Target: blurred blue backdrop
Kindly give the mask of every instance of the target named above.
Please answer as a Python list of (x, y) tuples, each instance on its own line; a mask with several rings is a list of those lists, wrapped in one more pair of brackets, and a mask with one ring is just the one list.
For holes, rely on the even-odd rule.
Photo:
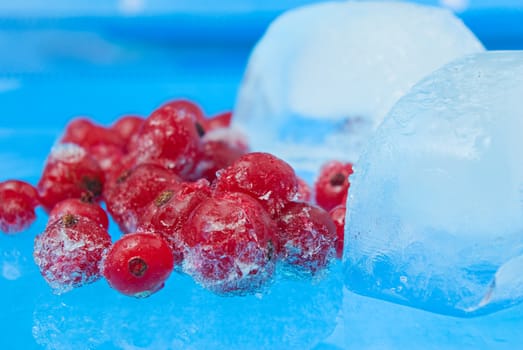
[[(233, 108), (235, 96), (250, 50), (273, 19), (288, 8), (319, 1), (295, 0), (266, 1), (262, 0), (239, 1), (231, 0), (214, 1), (204, 0), (180, 1), (108, 0), (74, 1), (66, 0), (42, 1), (36, 0), (0, 2), (0, 180), (19, 178), (35, 183), (49, 149), (66, 122), (75, 115), (87, 115), (102, 123), (111, 123), (117, 116), (127, 113), (148, 114), (157, 106), (170, 98), (185, 97), (198, 101), (209, 115)], [(45, 223), (41, 220), (25, 237), (1, 237), (0, 252), (3, 259), (15, 259), (23, 275), (12, 279), (0, 278), (0, 322), (11, 337), (0, 339), (0, 348), (38, 348), (30, 333), (40, 309), (46, 311), (47, 304), (38, 302), (35, 295), (42, 294), (51, 299), (48, 289), (39, 277), (31, 258), (32, 238)], [(523, 0), (419, 0), (425, 4), (451, 6), (489, 49), (523, 49)], [(441, 332), (452, 334), (444, 325)], [(343, 341), (338, 339), (331, 344), (339, 344)], [(326, 345), (323, 349), (335, 349)]]

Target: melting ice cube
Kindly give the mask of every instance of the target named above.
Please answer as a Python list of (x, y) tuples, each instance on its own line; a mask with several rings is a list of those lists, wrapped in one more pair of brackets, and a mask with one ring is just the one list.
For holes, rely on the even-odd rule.
[(523, 264), (523, 110), (523, 51), (482, 53), (468, 56), (447, 65), (419, 83), (395, 105), (363, 152), (352, 179), (345, 236), (344, 269), (347, 287), (359, 293), (382, 298), (441, 313), (462, 316), (470, 316), (506, 308), (523, 300), (523, 281), (520, 274)]
[(253, 51), (237, 98), (233, 121), (248, 134), (253, 149), (272, 152), (286, 160), (299, 170), (313, 172), (317, 170), (323, 161), (330, 159), (356, 161), (362, 145), (379, 124), (392, 105), (420, 79), (442, 65), (466, 54), (483, 51), (483, 46), (458, 18), (446, 9), (396, 2), (332, 2), (308, 6), (290, 11), (274, 21)]

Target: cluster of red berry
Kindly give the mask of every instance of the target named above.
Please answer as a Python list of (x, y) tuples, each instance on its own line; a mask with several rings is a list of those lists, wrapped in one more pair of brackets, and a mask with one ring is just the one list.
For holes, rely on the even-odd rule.
[[(35, 207), (41, 205), (49, 214), (47, 227), (35, 240), (34, 259), (46, 281), (58, 293), (92, 282), (103, 276), (112, 287), (125, 294), (140, 297), (148, 296), (161, 288), (173, 269), (187, 273), (203, 286), (219, 294), (244, 294), (259, 290), (270, 281), (277, 263), (293, 274), (312, 276), (324, 269), (335, 255), (341, 256), (346, 201), (352, 165), (334, 161), (324, 166), (314, 188), (314, 205), (311, 199), (312, 190), (287, 163), (273, 155), (259, 152), (249, 153), (246, 141), (230, 128), (231, 114), (227, 113), (207, 118), (198, 106), (189, 101), (178, 100), (164, 105), (155, 111), (146, 119), (134, 116), (123, 117), (109, 127), (98, 126), (87, 119), (79, 118), (69, 123), (59, 143), (53, 148), (36, 189), (27, 183), (11, 180), (0, 183), (0, 229), (7, 233), (25, 230), (35, 218)], [(105, 203), (107, 210), (124, 234), (113, 244), (108, 231), (109, 219), (99, 203), (102, 199)]]

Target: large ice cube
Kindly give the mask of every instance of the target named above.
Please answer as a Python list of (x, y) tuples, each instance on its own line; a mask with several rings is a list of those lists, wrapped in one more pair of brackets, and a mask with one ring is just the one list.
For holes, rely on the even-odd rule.
[(252, 52), (236, 102), (234, 123), (246, 131), (254, 149), (272, 152), (282, 157), (300, 170), (315, 171), (325, 159), (356, 161), (360, 148), (394, 103), (417, 81), (442, 65), (466, 54), (483, 51), (482, 45), (468, 29), (450, 11), (440, 8), (397, 2), (326, 2), (289, 11), (274, 21)]
[(358, 293), (386, 299), (441, 313), (463, 316), (470, 316), (506, 308), (523, 300), (523, 154), (523, 51), (477, 53), (456, 61), (442, 68), (419, 83), (395, 105), (363, 152), (352, 179), (345, 236), (344, 268), (346, 286)]

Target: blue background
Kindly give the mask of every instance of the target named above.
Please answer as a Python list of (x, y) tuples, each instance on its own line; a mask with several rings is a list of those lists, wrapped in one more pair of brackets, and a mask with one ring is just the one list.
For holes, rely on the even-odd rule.
[[(3, 1), (0, 5), (0, 181), (10, 178), (17, 178), (36, 183), (49, 149), (67, 121), (75, 115), (89, 116), (102, 123), (109, 123), (122, 114), (135, 113), (145, 116), (160, 104), (171, 98), (184, 97), (197, 101), (209, 115), (231, 109), (250, 51), (271, 21), (285, 9), (316, 1), (170, 1), (142, 2), (141, 8), (123, 10), (123, 1), (31, 1), (18, 2)], [(16, 259), (23, 275), (14, 281), (0, 277), (0, 323), (5, 334), (0, 340), (0, 349), (38, 347), (31, 335), (35, 314), (49, 312), (49, 317), (63, 317), (63, 313), (52, 311), (61, 308), (60, 299), (52, 297), (31, 260), (32, 239), (45, 224), (45, 219), (39, 219), (34, 228), (16, 237), (0, 236), (0, 259)], [(470, 0), (470, 7), (459, 15), (488, 49), (523, 49), (523, 5), (520, 0), (490, 1)], [(95, 297), (114, 299), (114, 294), (103, 285), (62, 299), (79, 309), (78, 317), (92, 316), (89, 312), (90, 304), (74, 303), (92, 293), (103, 293)], [(467, 327), (462, 321), (437, 316), (437, 325), (448, 343), (458, 346), (464, 340), (455, 338), (454, 328)], [(362, 304), (350, 304), (351, 316), (358, 323), (358, 312), (377, 312), (385, 303), (358, 297)], [(417, 343), (431, 341), (424, 328), (417, 329)], [(372, 347), (372, 332), (359, 330), (369, 336), (357, 343)], [(473, 343), (479, 347), (500, 345), (494, 339)], [(388, 317), (400, 316), (405, 308), (393, 306)], [(122, 308), (145, 308), (131, 301), (121, 301)], [(420, 322), (435, 322), (431, 314), (422, 314)], [(510, 348), (514, 343), (501, 338), (501, 342)], [(404, 339), (393, 344), (413, 345)], [(503, 323), (505, 331), (510, 328), (510, 320)], [(322, 349), (340, 349), (326, 344)], [(427, 0), (419, 3), (438, 4)], [(370, 322), (362, 317), (361, 323)]]

